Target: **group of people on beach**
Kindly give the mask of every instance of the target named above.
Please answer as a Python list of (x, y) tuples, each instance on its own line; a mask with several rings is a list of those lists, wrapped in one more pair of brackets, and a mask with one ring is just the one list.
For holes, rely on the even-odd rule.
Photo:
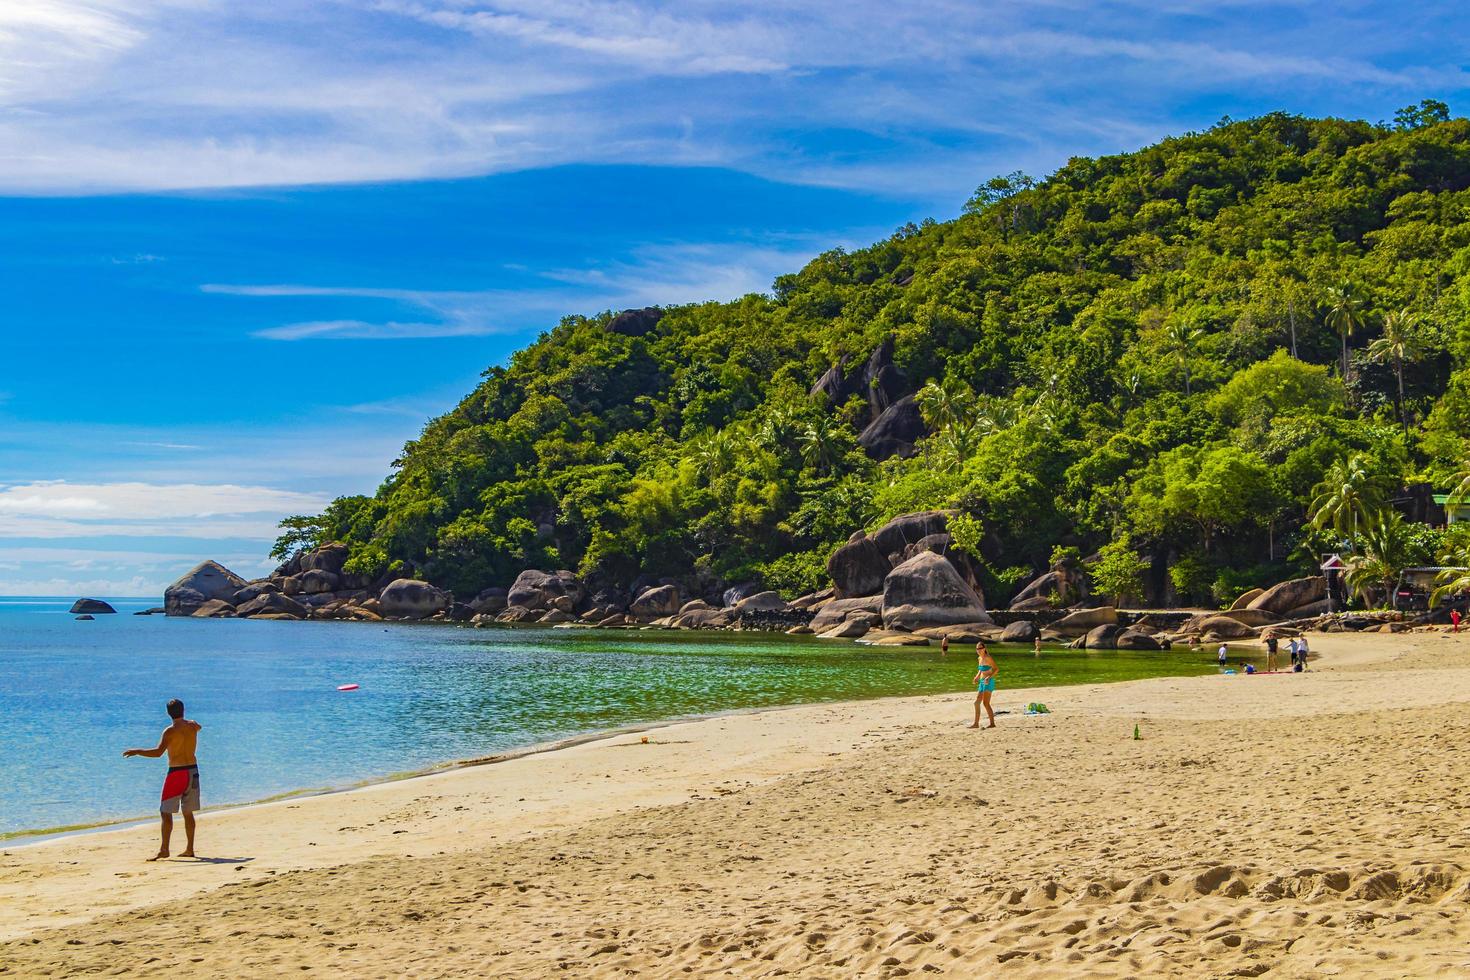
[[(1290, 661), (1290, 671), (1299, 673), (1307, 670), (1309, 651), (1308, 641), (1305, 636), (1288, 638), (1287, 648)], [(1276, 660), (1279, 650), (1279, 640), (1275, 635), (1265, 637), (1262, 643), (1266, 651), (1266, 673), (1276, 673)], [(1217, 664), (1222, 668), (1228, 666), (1229, 644), (1222, 641), (1217, 652)], [(1246, 673), (1257, 673), (1254, 665), (1248, 662), (1242, 661), (1243, 669)]]

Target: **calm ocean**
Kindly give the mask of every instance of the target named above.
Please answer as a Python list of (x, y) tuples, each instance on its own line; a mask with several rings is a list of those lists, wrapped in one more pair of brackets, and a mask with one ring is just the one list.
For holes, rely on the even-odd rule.
[[(777, 634), (570, 630), (176, 619), (130, 614), (158, 600), (110, 599), (120, 614), (75, 622), (68, 599), (0, 598), (0, 753), (6, 773), (0, 792), (0, 835), (152, 815), (165, 765), (158, 760), (120, 758), (123, 748), (152, 746), (167, 721), (163, 704), (178, 696), (202, 725), (199, 754), (206, 805), (246, 802), (298, 790), (336, 787), (603, 729), (725, 710), (817, 701), (968, 690), (974, 660), (962, 646), (945, 658), (935, 649), (879, 649)], [(1040, 659), (1000, 650), (1004, 688), (1212, 671), (1201, 655), (1050, 652)], [(354, 693), (336, 691), (348, 682), (361, 685)]]

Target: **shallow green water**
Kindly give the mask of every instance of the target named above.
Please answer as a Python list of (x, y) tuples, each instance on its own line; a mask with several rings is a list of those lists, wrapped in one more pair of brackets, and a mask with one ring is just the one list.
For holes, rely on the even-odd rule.
[[(206, 805), (255, 800), (300, 789), (334, 787), (610, 728), (730, 710), (897, 695), (973, 692), (974, 654), (961, 644), (944, 656), (935, 648), (869, 648), (847, 642), (757, 633), (512, 629), (175, 619), (126, 615), (140, 603), (115, 603), (123, 614), (77, 623), (65, 611), (69, 602), (0, 599), (0, 753), (7, 761), (7, 785), (0, 797), (0, 833), (146, 815), (156, 809), (161, 764), (118, 758), (121, 748), (153, 744), (165, 723), (163, 703), (178, 696), (205, 726), (199, 746)], [(1048, 648), (1036, 659), (1030, 649), (992, 646), (1001, 670), (996, 707), (1020, 707), (1014, 688), (1215, 672), (1211, 653), (1084, 652)], [(337, 692), (347, 682), (362, 685), (352, 693)]]

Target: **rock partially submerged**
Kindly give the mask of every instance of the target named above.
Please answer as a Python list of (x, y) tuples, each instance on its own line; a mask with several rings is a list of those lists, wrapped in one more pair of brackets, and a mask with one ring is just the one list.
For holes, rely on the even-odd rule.
[(648, 622), (661, 618), (677, 614), (682, 604), (682, 599), (679, 588), (675, 585), (665, 584), (646, 589), (634, 599), (629, 608), (630, 614), (641, 621)]
[(911, 630), (938, 625), (984, 623), (990, 618), (978, 593), (965, 582), (947, 559), (933, 552), (925, 551), (915, 555), (894, 569), (885, 579), (882, 607), (882, 620), (885, 628)]
[(863, 597), (833, 599), (822, 605), (809, 624), (814, 631), (821, 634), (849, 620), (860, 620), (869, 626), (881, 623), (882, 596), (875, 595)]
[(91, 615), (106, 614), (115, 614), (116, 610), (107, 602), (100, 600), (88, 598), (79, 598), (74, 602), (69, 611), (73, 614), (87, 614)]

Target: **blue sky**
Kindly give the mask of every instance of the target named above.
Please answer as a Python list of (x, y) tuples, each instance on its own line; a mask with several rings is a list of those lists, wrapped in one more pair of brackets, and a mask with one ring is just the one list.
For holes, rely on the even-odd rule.
[(1047, 173), (1071, 156), (1128, 150), (1162, 136), (1275, 109), (1376, 119), (1429, 95), (1465, 110), (1470, 16), (1457, 4), (1332, 3), (814, 3), (354, 0), (244, 4), (193, 0), (5, 0), (0, 18), (0, 594), (153, 594), (198, 559), (214, 556), (247, 576), (262, 573), (274, 521), (344, 493), (372, 491), (405, 439), (561, 314), (743, 295), (829, 246), (865, 244), (909, 220), (953, 216), (974, 186), (996, 172)]

